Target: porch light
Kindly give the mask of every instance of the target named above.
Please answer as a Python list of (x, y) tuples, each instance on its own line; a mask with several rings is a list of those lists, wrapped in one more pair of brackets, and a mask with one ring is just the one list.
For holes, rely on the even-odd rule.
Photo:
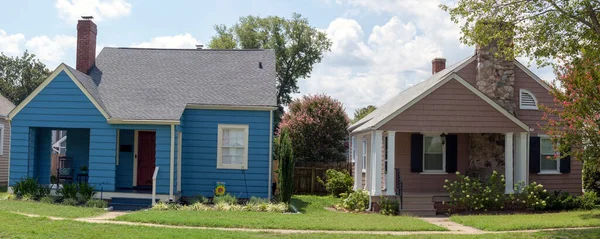
[(440, 135), (442, 142), (441, 140), (442, 145), (445, 145), (446, 141), (446, 138), (447, 134), (443, 133)]

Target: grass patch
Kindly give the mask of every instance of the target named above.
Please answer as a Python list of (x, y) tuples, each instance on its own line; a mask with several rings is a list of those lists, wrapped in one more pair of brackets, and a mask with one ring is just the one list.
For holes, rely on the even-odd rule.
[(590, 211), (575, 211), (555, 213), (531, 214), (496, 215), (480, 215), (452, 216), (450, 219), (455, 222), (484, 230), (495, 231), (520, 230), (556, 228), (579, 227), (589, 227), (600, 226), (600, 210), (592, 210)]
[(89, 217), (103, 214), (105, 212), (103, 209), (79, 207), (59, 205), (36, 202), (10, 201), (8, 200), (0, 200), (0, 211), (10, 212), (14, 212), (30, 214), (34, 214), (43, 216), (47, 216), (67, 218), (74, 218)]
[[(600, 238), (600, 230), (578, 230), (545, 232), (529, 234), (525, 233), (512, 233), (477, 235), (419, 235), (401, 236), (379, 235), (341, 234), (287, 234), (244, 232), (211, 230), (162, 228), (152, 227), (86, 223), (68, 220), (64, 221), (55, 221), (44, 218), (33, 218), (0, 211), (0, 238), (79, 238), (83, 239), (92, 238), (117, 238), (121, 239), (140, 238), (156, 239), (169, 238), (293, 238), (312, 238), (335, 239), (349, 238), (364, 239), (378, 238), (423, 239), (433, 238), (440, 239), (473, 239), (477, 238), (504, 239), (514, 238), (521, 239), (562, 238)], [(91, 232), (102, 232), (100, 233), (89, 233)]]
[(294, 229), (315, 230), (351, 230), (380, 231), (443, 231), (447, 229), (423, 221), (417, 218), (402, 216), (387, 216), (376, 214), (358, 214), (328, 211), (323, 207), (331, 206), (340, 199), (330, 197), (308, 196), (294, 196), (292, 203), (303, 214), (287, 214), (256, 212), (235, 212), (213, 211), (141, 211), (121, 216), (115, 220), (176, 225), (217, 227), (242, 228)]

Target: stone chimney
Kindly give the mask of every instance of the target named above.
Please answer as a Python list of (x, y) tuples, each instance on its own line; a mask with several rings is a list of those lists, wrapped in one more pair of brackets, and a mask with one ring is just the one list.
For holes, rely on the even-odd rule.
[(76, 69), (79, 71), (87, 74), (89, 70), (93, 65), (95, 61), (96, 49), (97, 25), (92, 21), (93, 17), (91, 16), (82, 16), (83, 19), (78, 21), (77, 28), (77, 38), (76, 61)]
[(446, 59), (444, 58), (436, 58), (432, 60), (432, 74), (435, 74), (445, 69), (446, 67)]
[[(515, 78), (514, 73), (514, 57), (505, 57), (502, 53), (498, 51), (498, 40), (491, 40), (490, 43), (485, 45), (477, 44), (476, 49), (477, 65), (476, 88), (485, 94), (509, 112), (513, 115), (515, 110), (514, 91)], [(477, 24), (493, 24), (490, 29), (501, 29), (507, 27), (507, 25), (500, 22), (486, 21), (481, 21)], [(507, 45), (512, 45), (512, 39), (508, 39)]]

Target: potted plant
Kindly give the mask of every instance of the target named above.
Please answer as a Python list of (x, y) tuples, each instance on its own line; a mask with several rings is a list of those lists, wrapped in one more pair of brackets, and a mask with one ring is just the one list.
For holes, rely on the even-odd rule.
[(88, 169), (87, 165), (83, 165), (80, 169), (81, 170), (81, 174), (88, 174)]

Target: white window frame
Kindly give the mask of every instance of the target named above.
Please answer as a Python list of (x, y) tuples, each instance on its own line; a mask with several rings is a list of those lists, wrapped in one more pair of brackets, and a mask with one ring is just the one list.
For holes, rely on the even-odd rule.
[[(531, 91), (524, 89), (520, 89), (519, 94), (519, 107), (520, 109), (533, 110), (539, 110), (537, 98), (535, 96)], [(535, 105), (536, 106), (525, 106), (523, 105), (522, 96), (523, 93), (527, 93), (528, 94), (533, 98)]]
[(4, 155), (4, 143), (5, 133), (5, 129), (4, 124), (0, 124), (0, 155)]
[(367, 143), (365, 139), (363, 139), (362, 144), (362, 172), (366, 172), (367, 160)]
[(356, 144), (355, 146), (356, 141), (356, 137), (354, 136), (352, 136), (351, 141), (352, 146), (351, 149), (351, 155), (352, 153), (351, 157), (352, 163), (355, 163), (356, 161)]
[[(556, 170), (546, 170), (542, 169), (542, 160), (548, 155), (543, 155), (542, 148), (543, 150), (543, 146), (542, 139), (550, 139), (550, 137), (546, 135), (538, 135), (540, 139), (540, 156), (539, 160), (540, 170), (539, 174), (561, 174), (560, 169), (560, 159), (555, 160), (557, 165)], [(555, 152), (553, 150), (553, 157)]]
[[(217, 157), (217, 169), (227, 169), (248, 170), (248, 152), (249, 144), (248, 146), (249, 132), (249, 126), (247, 125), (222, 124), (218, 124)], [(244, 130), (244, 152), (243, 157), (242, 164), (223, 164), (222, 150), (223, 146), (222, 138), (224, 129), (240, 129)]]
[(423, 137), (422, 162), (423, 173), (441, 174), (445, 174), (446, 172), (446, 143), (442, 142), (442, 150), (443, 168), (440, 170), (426, 170), (425, 167), (425, 146), (425, 141), (427, 137), (442, 137), (440, 136), (441, 132), (440, 134), (424, 134)]

